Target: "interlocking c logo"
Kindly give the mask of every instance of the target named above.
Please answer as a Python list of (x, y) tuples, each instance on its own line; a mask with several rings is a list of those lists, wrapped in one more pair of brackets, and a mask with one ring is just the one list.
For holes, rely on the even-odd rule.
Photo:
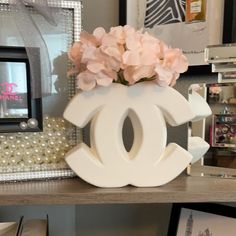
[[(119, 84), (113, 84), (108, 88), (101, 87), (89, 92), (83, 92), (76, 95), (69, 104), (64, 113), (64, 118), (80, 128), (84, 127), (92, 118), (91, 129), (91, 149), (83, 142), (69, 152), (66, 157), (67, 162), (77, 175), (86, 181), (94, 185), (102, 187), (120, 187), (130, 184), (136, 186), (157, 186), (162, 185), (172, 180), (184, 170), (190, 162), (192, 157), (188, 152), (175, 143), (170, 143), (166, 148), (167, 133), (165, 120), (171, 125), (176, 126), (189, 121), (194, 118), (194, 114), (185, 98), (175, 90), (171, 88), (162, 88), (158, 86), (153, 82), (143, 82), (129, 87)], [(134, 130), (134, 142), (130, 152), (126, 151), (123, 143), (122, 134), (122, 129), (124, 121), (127, 116), (130, 117)]]
[(13, 87), (17, 87), (17, 84), (16, 83), (12, 83), (4, 82), (0, 84), (0, 86), (5, 87), (5, 92), (4, 90), (0, 92), (4, 95), (16, 95), (16, 92), (13, 92)]

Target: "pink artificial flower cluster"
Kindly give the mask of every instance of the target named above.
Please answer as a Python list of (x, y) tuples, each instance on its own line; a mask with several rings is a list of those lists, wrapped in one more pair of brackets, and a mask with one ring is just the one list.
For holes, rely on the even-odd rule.
[(179, 77), (179, 74), (185, 72), (189, 66), (186, 58), (180, 49), (168, 47), (165, 43), (145, 32), (137, 31), (132, 27), (127, 25), (123, 27), (122, 26), (112, 27), (108, 33), (101, 27), (95, 29), (92, 35), (84, 31), (80, 35), (80, 41), (74, 43), (68, 54), (70, 59), (74, 65), (73, 71), (70, 72), (77, 75), (77, 82), (78, 88), (87, 91), (92, 89), (97, 85), (104, 86), (108, 86), (113, 82), (121, 83), (127, 85), (131, 85), (140, 81), (155, 80), (159, 86), (173, 86)]

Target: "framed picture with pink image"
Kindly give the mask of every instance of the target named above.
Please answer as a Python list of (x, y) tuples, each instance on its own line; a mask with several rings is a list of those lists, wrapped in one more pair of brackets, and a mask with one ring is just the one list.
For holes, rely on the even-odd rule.
[[(40, 93), (40, 86), (37, 86), (32, 79), (30, 71), (30, 65), (26, 50), (24, 47), (0, 46), (0, 133), (19, 132), (37, 132), (42, 130), (42, 109), (41, 98), (33, 96), (32, 92), (32, 88), (35, 87)], [(31, 51), (34, 51), (35, 58), (39, 56), (39, 52), (37, 48), (31, 48)], [(40, 72), (36, 80), (40, 82)]]
[(173, 204), (169, 226), (168, 232), (168, 236), (224, 236), (235, 236), (236, 213), (236, 209), (232, 206), (218, 204), (208, 203), (176, 203), (178, 204)]

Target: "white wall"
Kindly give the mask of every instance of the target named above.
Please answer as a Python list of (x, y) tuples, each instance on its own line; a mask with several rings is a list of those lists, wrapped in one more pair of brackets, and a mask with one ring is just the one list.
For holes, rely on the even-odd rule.
[(119, 0), (83, 0), (83, 22), (82, 24), (85, 31), (91, 32), (97, 27), (103, 27), (107, 30), (112, 26), (117, 26), (119, 22), (118, 23), (119, 5)]

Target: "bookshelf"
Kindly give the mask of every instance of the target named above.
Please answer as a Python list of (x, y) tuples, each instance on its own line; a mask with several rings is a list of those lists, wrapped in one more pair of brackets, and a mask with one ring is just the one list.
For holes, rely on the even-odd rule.
[(55, 180), (39, 181), (35, 181), (16, 183), (4, 183), (0, 184), (0, 205), (67, 205), (71, 204), (75, 205), (90, 204), (116, 204), (121, 203), (125, 204), (134, 203), (164, 203), (187, 202), (236, 202), (236, 184), (234, 179), (228, 179), (200, 177), (192, 177), (184, 174), (164, 186), (152, 188), (138, 188), (130, 186), (119, 188), (98, 188), (90, 185), (78, 178)]

